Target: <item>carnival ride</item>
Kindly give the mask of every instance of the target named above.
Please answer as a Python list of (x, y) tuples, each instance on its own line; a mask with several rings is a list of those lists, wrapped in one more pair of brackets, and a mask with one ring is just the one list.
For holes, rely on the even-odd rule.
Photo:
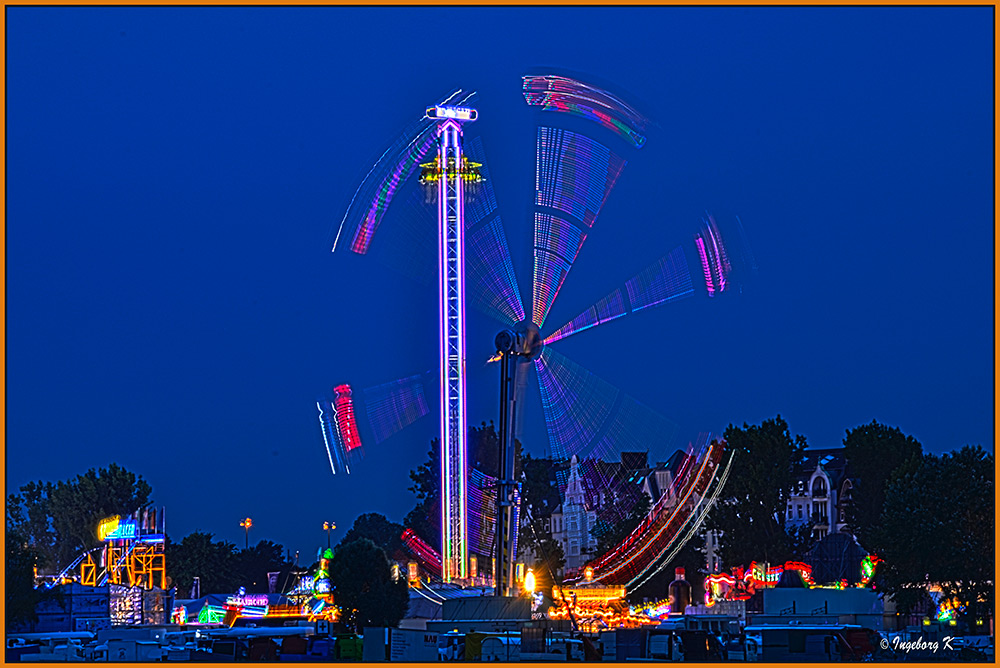
[(100, 546), (84, 550), (55, 576), (38, 576), (34, 586), (49, 588), (75, 581), (84, 586), (103, 586), (107, 584), (144, 589), (166, 589), (164, 512), (162, 508), (143, 508), (126, 517), (115, 515), (100, 520), (95, 529)]
[[(510, 365), (500, 395), (509, 410), (500, 425), (502, 442), (509, 438), (523, 413), (514, 406), (523, 396), (528, 370), (533, 369), (538, 382), (551, 457), (560, 461), (579, 460), (593, 503), (634, 492), (635, 484), (604, 465), (630, 449), (649, 452), (653, 461), (666, 461), (677, 428), (662, 416), (554, 350), (552, 345), (567, 337), (641, 311), (700, 294), (712, 298), (731, 289), (743, 268), (755, 268), (738, 219), (739, 234), (723, 234), (716, 220), (707, 214), (691, 243), (673, 248), (563, 325), (543, 335), (552, 305), (627, 163), (612, 142), (621, 142), (626, 151), (645, 147), (648, 120), (618, 96), (575, 79), (554, 75), (523, 77), (524, 102), (539, 111), (533, 199), (533, 266), (530, 304), (523, 305), (481, 141), (463, 142), (463, 123), (475, 120), (479, 113), (468, 106), (474, 94), (458, 91), (434, 105), (380, 156), (356, 192), (336, 232), (332, 249), (368, 255), (376, 232), (408, 183), (415, 184), (419, 168), (426, 201), (438, 200), (439, 323), (442, 456), (442, 558), (426, 543), (412, 549), (426, 567), (442, 559), (442, 579), (465, 581), (468, 576), (468, 514), (487, 515), (496, 496), (515, 509), (516, 485), (470, 471), (465, 461), (465, 338), (464, 309), (466, 302), (502, 324), (492, 361)], [(699, 527), (729, 473), (731, 461), (724, 444), (713, 442), (687, 454), (684, 468), (657, 500), (645, 521), (618, 546), (592, 564), (596, 580), (634, 588), (664, 566)], [(333, 442), (346, 460), (353, 416), (365, 414), (374, 432), (386, 438), (429, 412), (425, 398), (432, 381), (426, 373), (382, 385), (384, 412), (352, 410), (352, 420), (338, 420), (332, 401), (319, 408), (328, 454)], [(406, 238), (406, 256), (415, 258), (432, 237), (429, 224), (396, 224), (397, 235)], [(587, 119), (613, 134), (602, 140), (561, 126), (560, 118), (571, 116)], [(492, 491), (492, 497), (473, 506), (472, 499), (479, 488)], [(421, 219), (427, 213), (412, 205), (401, 218)], [(622, 515), (624, 504), (610, 504), (601, 511)], [(557, 483), (564, 492), (568, 473), (561, 470)], [(394, 263), (405, 271), (407, 264), (397, 252)], [(462, 194), (466, 185), (477, 188), (473, 198)], [(436, 143), (438, 152), (433, 161), (426, 161)], [(393, 258), (391, 242), (385, 242), (386, 255)], [(330, 455), (331, 466), (336, 473), (338, 457)], [(498, 517), (484, 518), (495, 530)], [(696, 274), (705, 288), (696, 291)]]

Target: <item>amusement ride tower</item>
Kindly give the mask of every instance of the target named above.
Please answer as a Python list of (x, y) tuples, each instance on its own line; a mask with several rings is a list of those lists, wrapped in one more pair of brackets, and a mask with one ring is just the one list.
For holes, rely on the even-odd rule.
[(468, 579), (468, 536), (467, 509), (468, 487), (466, 461), (467, 450), (465, 314), (465, 222), (464, 218), (465, 184), (482, 180), (478, 164), (469, 162), (463, 154), (461, 122), (476, 121), (477, 111), (471, 108), (436, 105), (427, 109), (427, 117), (439, 121), (437, 129), (438, 152), (435, 161), (421, 165), (421, 182), (429, 188), (435, 189), (438, 207), (439, 335), (441, 406), (440, 420), (441, 440), (441, 474), (442, 578), (445, 582)]
[[(469, 106), (474, 93), (459, 90), (432, 106), (381, 154), (353, 196), (332, 244), (366, 255), (390, 205), (418, 170), (428, 200), (438, 204), (437, 229), (418, 212), (420, 230), (396, 218), (395, 234), (404, 242), (382, 246), (382, 258), (422, 280), (437, 240), (440, 409), (441, 557), (409, 526), (402, 538), (427, 574), (446, 582), (479, 583), (475, 566), (495, 554), (493, 572), (496, 596), (515, 595), (520, 492), (514, 471), (514, 433), (526, 407), (522, 388), (532, 370), (537, 380), (552, 459), (577, 459), (594, 486), (627, 502), (640, 492), (600, 465), (626, 450), (652, 449), (666, 461), (677, 426), (552, 348), (559, 340), (647, 309), (693, 296), (702, 273), (705, 283), (704, 296), (715, 297), (739, 284), (730, 274), (734, 256), (710, 214), (694, 237), (694, 249), (677, 246), (615, 286), (604, 297), (551, 333), (542, 335), (552, 305), (627, 161), (617, 150), (586, 133), (560, 127), (559, 116), (576, 116), (595, 122), (636, 150), (645, 146), (648, 120), (616, 96), (586, 83), (556, 75), (532, 75), (523, 77), (524, 100), (556, 122), (536, 127), (532, 293), (531, 302), (523, 303), (486, 166), (468, 160), (463, 143), (463, 124), (477, 120), (477, 111)], [(676, 482), (655, 501), (642, 527), (599, 558), (577, 564), (602, 582), (636, 588), (667, 566), (701, 525), (726, 480), (733, 457), (708, 436), (700, 446), (681, 454)], [(418, 374), (352, 393), (346, 384), (334, 388), (335, 399), (320, 401), (320, 420), (333, 472), (346, 471), (349, 445), (360, 454), (360, 435), (352, 418), (367, 414), (377, 443), (430, 412), (424, 399), (424, 382)], [(467, 302), (504, 326), (494, 340), (500, 371), (499, 449), (495, 474), (470, 465), (467, 450), (465, 306)], [(615, 503), (602, 510), (601, 522), (619, 521), (626, 505)], [(756, 270), (748, 248), (739, 254), (741, 268)], [(469, 154), (486, 163), (481, 144), (469, 141)], [(700, 259), (701, 273), (693, 271), (688, 257)], [(555, 472), (560, 488), (566, 485), (564, 471)], [(361, 400), (360, 412), (349, 403), (355, 396)], [(422, 527), (428, 539), (435, 527)]]

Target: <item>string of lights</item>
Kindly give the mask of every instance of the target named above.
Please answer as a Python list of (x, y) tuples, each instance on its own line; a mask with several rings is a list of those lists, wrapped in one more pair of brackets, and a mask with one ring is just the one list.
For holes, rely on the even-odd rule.
[[(585, 482), (594, 479), (594, 487), (612, 491), (641, 479), (617, 479), (619, 467), (602, 464), (608, 462), (617, 462), (623, 451), (645, 451), (653, 461), (665, 461), (672, 450), (678, 429), (672, 422), (551, 348), (546, 347), (535, 361), (551, 455), (556, 459), (567, 460), (577, 455)], [(560, 487), (565, 488), (567, 472), (563, 469), (556, 474)]]
[(679, 533), (690, 520), (694, 508), (689, 503), (695, 493), (702, 494), (708, 481), (705, 476), (714, 477), (724, 447), (716, 443), (709, 446), (707, 452), (701, 457), (697, 473), (688, 480), (681, 496), (666, 503), (666, 496), (662, 497), (644, 522), (620, 545), (592, 565), (595, 579), (611, 583), (632, 583), (639, 577), (677, 540)]
[(365, 406), (376, 444), (380, 443), (423, 416), (427, 415), (429, 411), (427, 403), (423, 376), (419, 374), (367, 388), (362, 391)]
[[(436, 141), (436, 123), (425, 117), (410, 124), (396, 140), (381, 154), (360, 184), (348, 206), (334, 239), (331, 251), (335, 252), (342, 239), (349, 239), (352, 252), (362, 254), (367, 253), (374, 235), (400, 185), (409, 179), (418, 169), (421, 159), (431, 151)], [(455, 91), (445, 99), (457, 100), (456, 104), (465, 104), (475, 94)]]
[(335, 476), (339, 471), (346, 474), (350, 473), (349, 465), (347, 461), (346, 453), (341, 445), (335, 418), (336, 412), (332, 404), (328, 399), (320, 398), (316, 403), (319, 414), (321, 432), (332, 472)]
[(589, 119), (616, 133), (637, 148), (641, 148), (646, 142), (646, 137), (640, 133), (648, 123), (647, 119), (618, 97), (607, 91), (570, 78), (554, 75), (522, 76), (523, 94), (528, 105), (538, 107), (544, 111), (563, 112)]
[(496, 478), (488, 475), (477, 469), (470, 470), (468, 491), (469, 495), (468, 508), (468, 531), (469, 551), (481, 555), (492, 555), (493, 551), (496, 528), (497, 494)]
[[(708, 497), (704, 492), (712, 486), (713, 479), (698, 483), (694, 491), (700, 496), (695, 507), (688, 515), (686, 522), (689, 526), (687, 532), (681, 537), (677, 537), (665, 543), (656, 556), (648, 563), (646, 567), (631, 579), (627, 586), (638, 588), (670, 564), (684, 546), (696, 533), (701, 527), (715, 503), (728, 478), (734, 455), (730, 453), (727, 463), (715, 483), (712, 494)], [(709, 473), (714, 479), (719, 469), (715, 467), (709, 467)]]
[(535, 361), (551, 454), (554, 459), (568, 459), (580, 448), (592, 443), (611, 414), (620, 394), (618, 389), (547, 347)]
[(534, 230), (533, 299), (533, 320), (540, 328), (543, 324), (562, 285), (586, 238), (586, 233), (575, 225), (564, 219), (548, 214), (536, 212)]
[(472, 229), (481, 223), (493, 217), (498, 208), (497, 202), (488, 166), (485, 149), (481, 137), (475, 137), (465, 145), (464, 150), (469, 160), (479, 164), (479, 172), (482, 178), (473, 195), (467, 192), (466, 213), (466, 229)]
[(548, 345), (574, 334), (625, 316), (630, 312), (624, 301), (622, 288), (617, 288), (606, 296), (545, 338), (544, 343)]
[(467, 245), (466, 268), (471, 304), (485, 314), (504, 324), (525, 320), (525, 315), (517, 285), (510, 253), (500, 217), (496, 217), (471, 231), (466, 238)]
[(682, 249), (677, 247), (667, 255), (661, 258), (626, 282), (626, 288), (633, 312), (659, 305), (668, 301), (693, 294), (693, 289), (691, 275)]
[[(473, 467), (469, 475), (469, 499), (468, 503), (469, 527), (469, 552), (491, 557), (495, 553), (497, 516), (497, 479)], [(514, 502), (512, 516), (512, 527), (519, 527), (520, 514), (521, 483), (517, 483), (513, 488)], [(511, 551), (516, 554), (518, 532), (514, 530)]]
[(401, 535), (401, 540), (410, 553), (416, 558), (424, 570), (436, 577), (441, 577), (442, 565), (441, 555), (416, 534), (412, 529), (407, 528)]
[(432, 127), (426, 127), (414, 139), (399, 149), (400, 154), (391, 168), (387, 177), (378, 183), (376, 191), (354, 235), (351, 246), (353, 252), (361, 254), (367, 253), (372, 239), (400, 184), (417, 171), (422, 158), (428, 154), (435, 145), (436, 137)]
[(709, 214), (707, 219), (703, 219), (700, 231), (695, 236), (695, 243), (701, 263), (708, 295), (712, 297), (726, 289), (728, 276), (732, 269), (727, 252), (717, 225), (713, 217)]
[(626, 161), (598, 142), (583, 135), (556, 128), (539, 127), (537, 136), (536, 165), (536, 188), (535, 205), (558, 210), (572, 216), (588, 228), (592, 227), (607, 197), (625, 166)]
[(692, 296), (694, 291), (691, 273), (682, 247), (678, 246), (646, 267), (619, 287), (548, 336), (544, 342), (550, 344), (574, 334), (620, 318), (628, 314)]
[(510, 252), (501, 218), (497, 212), (497, 202), (482, 141), (478, 136), (467, 145), (466, 152), (469, 158), (480, 165), (479, 170), (482, 180), (476, 186), (475, 193), (467, 198), (466, 211), (466, 269), (468, 285), (467, 293), (472, 305), (485, 314), (502, 323), (518, 322), (524, 319), (524, 312), (515, 276)]

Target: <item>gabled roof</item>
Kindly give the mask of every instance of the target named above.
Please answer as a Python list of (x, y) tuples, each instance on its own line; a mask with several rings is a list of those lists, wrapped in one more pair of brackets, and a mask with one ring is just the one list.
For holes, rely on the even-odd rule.
[(827, 584), (846, 580), (848, 584), (855, 584), (860, 581), (860, 572), (861, 562), (868, 554), (866, 550), (860, 546), (852, 535), (842, 532), (837, 532), (829, 535), (818, 542), (805, 556), (805, 561), (811, 565), (813, 578), (819, 584)]
[(807, 483), (819, 465), (830, 477), (832, 486), (836, 488), (840, 486), (846, 475), (847, 463), (842, 446), (836, 448), (826, 448), (808, 449), (804, 451), (802, 460), (797, 464), (793, 466), (793, 475), (797, 481)]

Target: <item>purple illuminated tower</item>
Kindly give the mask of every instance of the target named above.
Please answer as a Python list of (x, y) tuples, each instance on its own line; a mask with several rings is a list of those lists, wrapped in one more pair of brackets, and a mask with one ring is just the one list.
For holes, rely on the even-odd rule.
[(422, 165), (421, 182), (436, 189), (439, 229), (438, 245), (440, 330), (439, 334), (441, 407), (442, 573), (444, 582), (468, 578), (466, 437), (467, 427), (465, 391), (465, 326), (464, 187), (467, 182), (478, 182), (481, 178), (476, 164), (468, 161), (462, 150), (462, 122), (476, 121), (477, 113), (475, 109), (438, 105), (427, 109), (427, 117), (440, 121), (437, 129), (438, 153), (435, 161)]

